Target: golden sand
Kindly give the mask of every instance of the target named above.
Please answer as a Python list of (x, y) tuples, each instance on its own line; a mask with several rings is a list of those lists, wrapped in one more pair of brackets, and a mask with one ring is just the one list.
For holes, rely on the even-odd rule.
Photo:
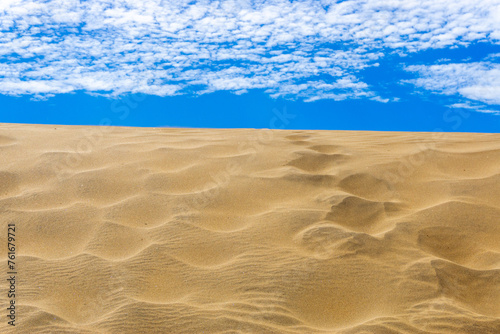
[[(500, 134), (451, 134), (323, 131), (225, 130), (153, 128), (110, 128), (4, 124), (0, 126), (0, 197), (2, 261), (0, 300), (3, 308), (0, 333), (353, 333), (500, 333)], [(8, 326), (7, 224), (16, 224), (16, 327)]]

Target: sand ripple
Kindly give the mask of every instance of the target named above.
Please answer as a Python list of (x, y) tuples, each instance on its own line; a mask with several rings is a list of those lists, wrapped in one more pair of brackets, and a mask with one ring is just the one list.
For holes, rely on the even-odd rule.
[[(14, 330), (1, 321), (0, 333), (334, 333), (342, 334), (377, 333), (500, 333), (500, 136), (484, 134), (450, 134), (437, 141), (429, 139), (429, 134), (313, 131), (273, 131), (271, 140), (258, 140), (257, 130), (153, 129), (114, 128), (93, 144), (81, 145), (89, 128), (18, 125), (1, 125), (0, 152), (5, 163), (0, 168), (0, 209), (3, 225), (14, 221), (18, 228), (18, 324)], [(8, 282), (1, 280), (0, 287), (6, 292)], [(4, 251), (1, 266), (8, 266)], [(1, 302), (6, 305), (6, 294), (0, 295)]]

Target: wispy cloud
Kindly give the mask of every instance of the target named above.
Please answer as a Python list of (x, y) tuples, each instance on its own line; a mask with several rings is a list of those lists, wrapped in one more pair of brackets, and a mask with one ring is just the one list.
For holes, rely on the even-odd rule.
[(489, 109), (484, 105), (475, 103), (475, 104), (468, 102), (464, 103), (456, 103), (448, 106), (449, 108), (458, 109), (463, 109), (470, 110), (483, 113), (489, 113), (493, 114), (500, 115), (500, 110), (493, 110)]
[[(143, 93), (163, 96), (188, 93), (195, 94), (224, 90), (241, 93), (251, 89), (263, 89), (272, 96), (300, 97), (305, 100), (363, 98), (385, 101), (358, 75), (363, 69), (377, 65), (386, 52), (408, 53), (480, 42), (500, 43), (500, 0), (443, 0), (396, 0), (392, 1), (362, 0), (341, 1), (321, 0), (292, 1), (280, 0), (175, 1), (153, 0), (47, 0), (43, 1), (21, 0), (1, 0), (0, 5), (0, 93), (9, 95), (34, 94), (51, 95), (79, 90), (112, 96), (127, 93)], [(498, 103), (498, 81), (470, 78), (469, 82), (460, 86), (435, 83), (434, 79), (446, 72), (448, 80), (454, 80), (444, 67), (409, 67), (410, 71), (421, 73), (424, 77), (414, 83), (427, 89), (457, 92), (465, 97), (491, 103)], [(482, 71), (493, 77), (498, 68)]]
[(419, 73), (419, 78), (405, 81), (428, 90), (448, 95), (453, 95), (458, 94), (467, 99), (479, 101), (484, 103), (500, 105), (500, 64), (488, 62), (476, 62), (472, 63), (456, 63), (426, 66), (427, 65), (412, 65), (407, 67), (407, 71)]

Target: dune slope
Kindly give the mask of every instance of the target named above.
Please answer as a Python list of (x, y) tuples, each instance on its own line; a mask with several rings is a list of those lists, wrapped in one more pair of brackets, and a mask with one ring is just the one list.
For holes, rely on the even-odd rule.
[(17, 309), (16, 327), (7, 324), (7, 268), (1, 279), (2, 333), (365, 333), (500, 333), (500, 134), (455, 134), (313, 131), (230, 130), (151, 128), (112, 128), (1, 124), (0, 129), (0, 193), (2, 268), (7, 267), (7, 224), (16, 223)]

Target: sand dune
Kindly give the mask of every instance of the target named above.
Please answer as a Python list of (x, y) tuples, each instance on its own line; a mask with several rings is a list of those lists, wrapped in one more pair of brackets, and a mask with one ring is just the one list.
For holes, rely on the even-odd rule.
[[(366, 132), (108, 128), (2, 124), (0, 128), (0, 207), (3, 229), (0, 239), (6, 250), (7, 223), (16, 223), (17, 270), (16, 327), (7, 325), (7, 293), (0, 294), (4, 315), (0, 327), (2, 333), (309, 333), (500, 333), (500, 135)], [(2, 252), (2, 268), (7, 268), (7, 251)], [(7, 279), (1, 279), (1, 290), (8, 291)]]

